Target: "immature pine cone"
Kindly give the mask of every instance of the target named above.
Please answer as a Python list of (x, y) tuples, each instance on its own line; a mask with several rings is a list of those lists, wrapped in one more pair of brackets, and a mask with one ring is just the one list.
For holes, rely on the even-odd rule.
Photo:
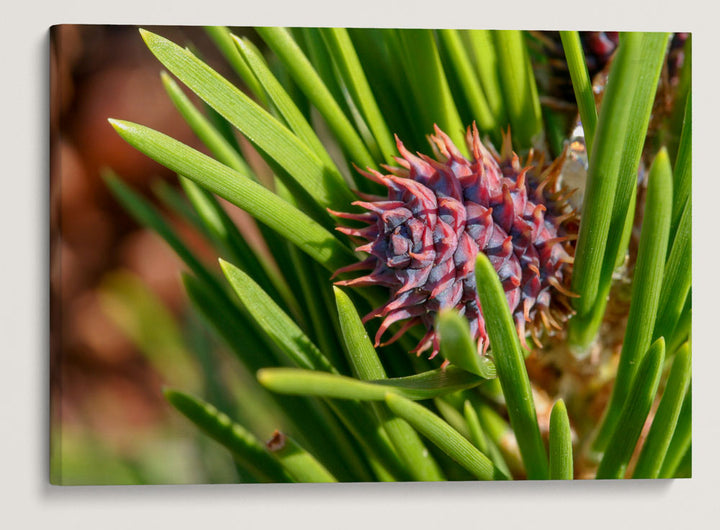
[(413, 325), (421, 322), (428, 330), (414, 352), (421, 353), (432, 346), (431, 359), (439, 352), (439, 338), (434, 329), (435, 315), (442, 309), (455, 307), (469, 319), (472, 336), (478, 341), (479, 354), (487, 351), (488, 339), (477, 294), (474, 267), (477, 254), (481, 251), (487, 255), (499, 275), (522, 342), (526, 346), (526, 323), (539, 347), (538, 332), (541, 323), (546, 330), (560, 329), (559, 321), (565, 320), (570, 310), (566, 297), (573, 295), (567, 289), (572, 261), (573, 248), (570, 243), (577, 231), (577, 214), (566, 205), (568, 193), (558, 189), (557, 181), (564, 156), (560, 157), (539, 176), (534, 175), (533, 166), (521, 167), (518, 157), (511, 150), (509, 135), (504, 138), (502, 156), (492, 153), (481, 143), (476, 126), (467, 132), (467, 142), (474, 159), (468, 161), (445, 133), (435, 126), (436, 135), (430, 137), (437, 160), (421, 154), (412, 155), (396, 137), (400, 157), (395, 158), (401, 167), (384, 167), (391, 173), (385, 175), (375, 170), (359, 171), (368, 178), (388, 188), (387, 198), (357, 193), (364, 200), (352, 203), (367, 210), (361, 214), (330, 212), (338, 217), (369, 223), (363, 228), (338, 227), (342, 233), (369, 241), (356, 249), (370, 254), (365, 260), (338, 270), (335, 274), (364, 269), (373, 269), (368, 275), (336, 283), (345, 286), (383, 285), (390, 289), (390, 300), (363, 318), (385, 317), (374, 340), (376, 347), (387, 329), (395, 322), (408, 320), (386, 344), (396, 340)]

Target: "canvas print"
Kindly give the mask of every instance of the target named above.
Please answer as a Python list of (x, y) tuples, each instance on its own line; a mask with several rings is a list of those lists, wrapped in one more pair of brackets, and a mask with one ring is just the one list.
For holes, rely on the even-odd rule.
[(97, 484), (271, 483), (678, 478), (691, 477), (691, 41), (689, 33), (457, 29), (63, 26), (51, 28), (51, 483), (60, 485)]

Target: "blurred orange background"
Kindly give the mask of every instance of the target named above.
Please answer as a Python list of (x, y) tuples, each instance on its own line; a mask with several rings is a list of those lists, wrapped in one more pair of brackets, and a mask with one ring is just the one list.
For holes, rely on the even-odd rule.
[[(160, 179), (176, 186), (175, 175), (125, 144), (106, 121), (113, 117), (134, 121), (169, 134), (196, 148), (202, 149), (166, 95), (160, 79), (161, 66), (144, 45), (136, 27), (63, 25), (51, 28), (51, 378), (51, 481), (62, 484), (195, 482), (233, 480), (221, 470), (215, 477), (204, 475), (181, 456), (188, 447), (174, 447), (168, 429), (185, 427), (172, 413), (162, 397), (163, 378), (112, 317), (103, 298), (103, 286), (120, 270), (124, 279), (136, 277), (152, 297), (174, 317), (182, 317), (185, 300), (180, 281), (180, 261), (158, 236), (138, 226), (112, 197), (100, 174), (109, 168), (146, 197), (158, 203), (150, 187)], [(201, 27), (164, 27), (152, 29), (176, 42), (194, 46), (216, 70), (237, 81)], [(202, 255), (202, 245), (184, 224), (176, 227)]]

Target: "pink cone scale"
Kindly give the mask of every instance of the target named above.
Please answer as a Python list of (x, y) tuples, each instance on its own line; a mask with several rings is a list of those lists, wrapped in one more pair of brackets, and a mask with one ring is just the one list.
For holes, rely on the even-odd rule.
[(361, 227), (337, 227), (339, 231), (362, 243), (356, 250), (368, 254), (366, 259), (338, 270), (334, 275), (361, 270), (371, 270), (367, 275), (336, 282), (340, 286), (386, 286), (390, 291), (390, 301), (366, 315), (364, 321), (377, 317), (383, 319), (375, 338), (375, 346), (381, 345), (382, 337), (394, 322), (405, 322), (385, 344), (395, 341), (412, 326), (422, 323), (427, 331), (413, 352), (431, 351), (431, 359), (439, 352), (439, 337), (434, 328), (436, 313), (447, 308), (455, 308), (467, 318), (480, 355), (485, 354), (489, 344), (478, 296), (474, 271), (476, 258), (479, 252), (485, 253), (498, 273), (522, 343), (526, 347), (528, 330), (538, 347), (540, 329), (552, 334), (570, 314), (566, 297), (574, 295), (568, 290), (573, 258), (573, 241), (577, 231), (577, 214), (566, 204), (567, 190), (559, 189), (558, 178), (564, 156), (545, 169), (542, 160), (523, 166), (511, 148), (509, 134), (505, 136), (501, 155), (484, 147), (475, 125), (467, 130), (467, 143), (473, 159), (466, 159), (446, 134), (437, 127), (430, 141), (436, 158), (410, 153), (396, 136), (399, 167), (383, 166), (388, 175), (375, 170), (360, 171), (363, 175), (387, 188), (387, 197), (358, 194), (362, 200), (352, 203), (366, 211), (362, 213), (330, 212), (339, 218), (366, 223)]

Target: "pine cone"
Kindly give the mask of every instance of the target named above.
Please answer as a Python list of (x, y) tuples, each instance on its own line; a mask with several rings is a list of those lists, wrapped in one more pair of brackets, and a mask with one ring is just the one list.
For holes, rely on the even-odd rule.
[[(401, 167), (385, 167), (389, 175), (373, 170), (359, 172), (388, 189), (388, 197), (361, 195), (364, 200), (352, 203), (368, 211), (359, 214), (330, 212), (339, 217), (368, 223), (362, 228), (338, 227), (343, 234), (367, 241), (356, 250), (370, 254), (365, 260), (338, 270), (335, 274), (371, 268), (370, 274), (354, 279), (339, 281), (337, 285), (352, 286), (382, 285), (390, 289), (390, 301), (366, 315), (364, 321), (374, 317), (384, 318), (375, 338), (376, 347), (387, 329), (395, 322), (407, 321), (385, 345), (396, 340), (413, 325), (422, 323), (428, 330), (414, 351), (419, 354), (432, 347), (431, 358), (439, 352), (439, 338), (434, 329), (435, 315), (442, 309), (454, 307), (469, 320), (471, 332), (478, 343), (479, 354), (488, 349), (488, 339), (477, 293), (474, 266), (478, 252), (484, 252), (498, 272), (522, 342), (526, 346), (526, 324), (537, 344), (539, 327), (560, 329), (570, 310), (565, 297), (573, 295), (567, 290), (574, 252), (570, 243), (577, 231), (577, 214), (566, 205), (567, 193), (558, 188), (558, 177), (562, 163), (562, 156), (539, 176), (532, 165), (521, 167), (518, 157), (511, 150), (509, 135), (505, 137), (501, 156), (482, 145), (476, 126), (468, 130), (467, 143), (473, 158), (467, 161), (448, 136), (436, 126), (436, 135), (429, 138), (437, 159), (410, 153), (396, 136), (397, 146), (401, 156), (395, 159)], [(542, 167), (542, 159), (536, 165)]]

